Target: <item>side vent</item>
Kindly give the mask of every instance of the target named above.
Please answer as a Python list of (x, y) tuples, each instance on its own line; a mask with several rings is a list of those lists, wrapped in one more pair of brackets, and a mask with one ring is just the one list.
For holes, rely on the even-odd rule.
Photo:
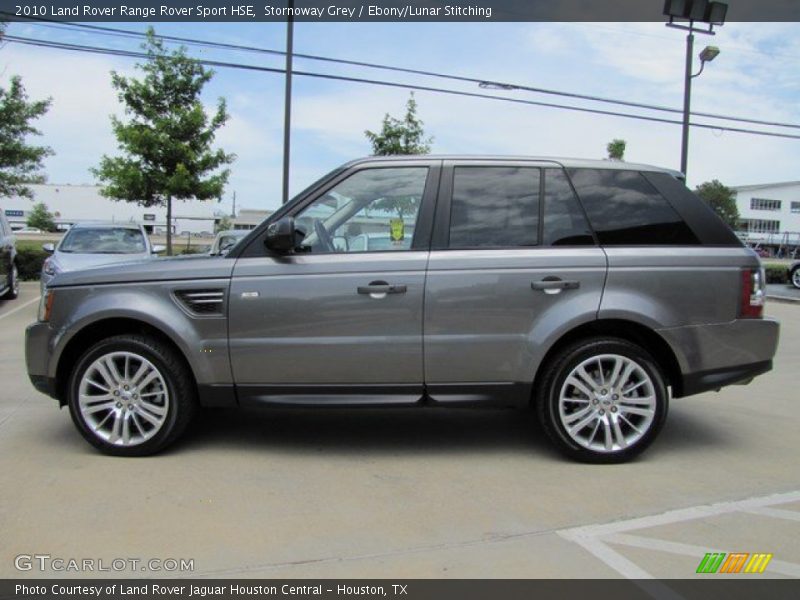
[(193, 289), (191, 290), (176, 290), (174, 293), (178, 301), (192, 314), (203, 316), (219, 316), (223, 314), (224, 296), (224, 289)]

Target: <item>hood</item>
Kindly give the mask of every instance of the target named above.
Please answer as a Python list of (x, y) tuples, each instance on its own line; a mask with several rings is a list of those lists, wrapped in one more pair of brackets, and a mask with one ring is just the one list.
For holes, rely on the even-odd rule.
[(145, 253), (123, 254), (88, 254), (60, 252), (56, 252), (51, 259), (52, 264), (57, 265), (58, 269), (62, 272), (81, 270), (110, 264), (125, 263), (147, 260), (152, 260), (153, 256)]
[(230, 277), (236, 260), (218, 256), (194, 255), (165, 258), (148, 258), (132, 262), (117, 263), (74, 271), (61, 272), (48, 283), (48, 287), (121, 283), (150, 282), (189, 279), (214, 279)]

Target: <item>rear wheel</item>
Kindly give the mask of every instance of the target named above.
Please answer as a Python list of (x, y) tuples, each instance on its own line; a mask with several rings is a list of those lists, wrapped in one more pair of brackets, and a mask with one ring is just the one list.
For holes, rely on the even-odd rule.
[(87, 441), (107, 454), (122, 456), (142, 456), (155, 453), (167, 446), (182, 434), (196, 411), (196, 401), (193, 380), (184, 363), (174, 350), (153, 338), (137, 335), (120, 335), (98, 342), (80, 358), (69, 382), (68, 403), (73, 422)]
[(9, 273), (8, 285), (8, 289), (2, 298), (7, 300), (16, 299), (19, 294), (19, 282), (18, 269), (16, 265), (17, 264), (13, 264)]
[(790, 276), (790, 281), (794, 287), (800, 289), (800, 264), (792, 269)]
[(546, 432), (559, 449), (572, 457), (586, 462), (603, 463), (624, 462), (639, 454), (651, 444), (664, 424), (668, 408), (668, 394), (663, 376), (652, 357), (642, 348), (624, 340), (613, 338), (591, 338), (571, 345), (558, 354), (550, 363), (537, 399), (539, 417)]

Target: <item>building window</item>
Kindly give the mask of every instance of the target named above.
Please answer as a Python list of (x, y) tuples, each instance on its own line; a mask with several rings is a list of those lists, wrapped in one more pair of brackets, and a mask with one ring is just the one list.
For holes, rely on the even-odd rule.
[(774, 220), (752, 219), (743, 219), (741, 222), (741, 229), (751, 233), (778, 233), (780, 230), (780, 221)]
[(796, 202), (794, 201), (792, 202), (791, 203), (791, 212), (794, 213), (800, 213), (800, 202)]
[(783, 203), (779, 200), (768, 199), (762, 198), (751, 198), (750, 204), (750, 208), (754, 210), (777, 211), (781, 210), (781, 205)]

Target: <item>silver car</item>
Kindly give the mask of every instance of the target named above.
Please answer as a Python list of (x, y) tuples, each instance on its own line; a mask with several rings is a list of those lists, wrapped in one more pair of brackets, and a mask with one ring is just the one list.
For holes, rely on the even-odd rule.
[[(684, 184), (679, 173), (650, 166), (611, 161), (449, 156), (363, 158), (328, 174), (283, 207), (225, 256), (198, 256), (63, 273), (53, 277), (41, 302), (38, 321), (26, 330), (26, 364), (33, 386), (68, 406), (75, 425), (88, 442), (108, 454), (127, 456), (156, 453), (178, 438), (200, 406), (377, 406), (533, 408), (554, 444), (572, 458), (592, 462), (620, 462), (638, 455), (655, 440), (665, 421), (670, 400), (744, 383), (770, 370), (778, 341), (779, 323), (764, 317), (764, 275), (758, 257)], [(340, 241), (382, 232), (392, 243), (352, 250)]]
[(142, 225), (107, 222), (86, 222), (73, 225), (57, 244), (48, 243), (43, 245), (43, 249), (52, 254), (43, 263), (41, 278), (42, 290), (59, 273), (85, 269), (116, 263), (129, 262), (153, 258), (156, 253), (164, 250), (163, 246), (152, 246), (148, 236)]

